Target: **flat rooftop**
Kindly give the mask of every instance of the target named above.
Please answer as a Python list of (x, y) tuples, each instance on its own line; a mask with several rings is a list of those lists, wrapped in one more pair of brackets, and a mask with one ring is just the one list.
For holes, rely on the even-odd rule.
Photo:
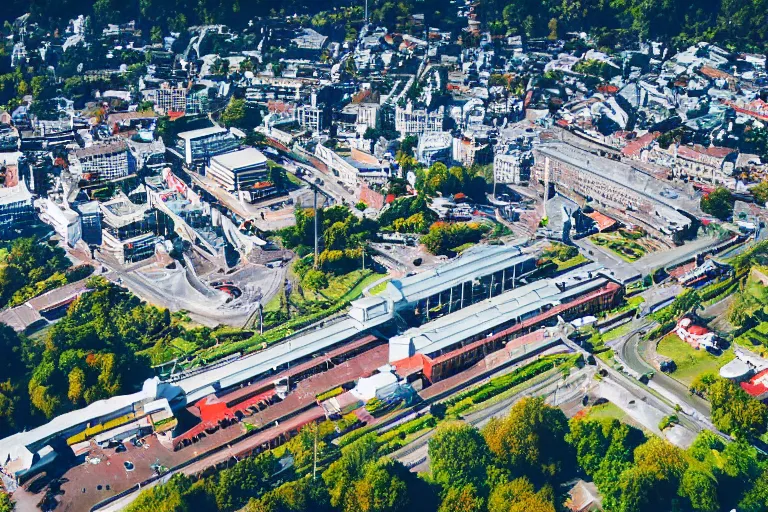
[(74, 151), (74, 155), (79, 159), (113, 154), (127, 151), (128, 147), (126, 142), (122, 138), (101, 143), (97, 143), (87, 147), (80, 149)]
[(211, 158), (211, 164), (215, 163), (225, 168), (235, 171), (253, 167), (266, 165), (267, 159), (261, 151), (251, 147), (221, 155), (215, 156)]
[(186, 140), (192, 140), (209, 136), (221, 133), (227, 132), (228, 130), (220, 126), (213, 126), (211, 127), (205, 128), (178, 133), (178, 137), (181, 139)]

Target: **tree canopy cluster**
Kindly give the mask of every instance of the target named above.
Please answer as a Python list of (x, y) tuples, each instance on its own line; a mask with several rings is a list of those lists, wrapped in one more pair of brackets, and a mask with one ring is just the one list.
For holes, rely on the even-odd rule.
[(703, 196), (700, 202), (701, 210), (721, 220), (727, 220), (732, 214), (735, 201), (732, 193), (726, 188), (722, 187), (718, 187), (713, 191)]
[(216, 343), (216, 334), (208, 328), (185, 329), (173, 322), (168, 311), (146, 304), (126, 290), (110, 283), (101, 277), (91, 277), (86, 283), (90, 291), (82, 295), (70, 305), (64, 317), (57, 322), (39, 339), (31, 339), (0, 323), (0, 348), (5, 355), (0, 368), (0, 437), (40, 424), (57, 415), (117, 394), (135, 392), (152, 373), (151, 365), (167, 359), (154, 360), (154, 353), (163, 353), (169, 343), (178, 338), (201, 347), (211, 346)]
[(40, 243), (34, 238), (18, 238), (11, 243), (7, 250), (7, 255), (4, 259), (0, 259), (0, 307), (4, 306), (13, 300), (15, 306), (36, 295), (36, 285), (52, 278), (60, 285), (67, 281), (64, 272), (70, 265), (63, 250), (45, 243)]
[[(439, 423), (428, 445), (430, 471), (416, 476), (400, 463), (383, 455), (376, 433), (368, 433), (337, 446), (329, 442), (336, 427), (331, 421), (306, 426), (279, 453), (293, 457), (294, 465), (278, 474), (276, 457), (268, 453), (239, 462), (235, 466), (196, 482), (184, 476), (174, 476), (168, 484), (145, 491), (131, 506), (130, 512), (200, 511), (225, 512), (241, 509), (247, 512), (411, 512), (558, 512), (566, 499), (563, 485), (577, 477), (592, 479), (603, 496), (603, 510), (626, 512), (653, 512), (664, 509), (685, 512), (714, 512), (735, 508), (748, 512), (764, 511), (768, 504), (768, 464), (755, 448), (741, 441), (728, 443), (711, 432), (703, 431), (686, 451), (656, 437), (646, 438), (642, 432), (614, 419), (593, 420), (577, 417), (568, 421), (562, 411), (545, 404), (542, 398), (524, 398), (513, 406), (506, 417), (493, 420), (480, 430), (462, 421), (447, 419)], [(313, 477), (315, 435), (317, 442), (318, 473)]]
[[(318, 231), (320, 252), (319, 257), (319, 266), (323, 271), (334, 274), (343, 274), (358, 267), (362, 256), (363, 244), (374, 237), (378, 229), (378, 224), (375, 220), (363, 217), (358, 219), (347, 206), (333, 206), (325, 209), (318, 209)], [(304, 256), (313, 252), (314, 244), (315, 212), (312, 208), (306, 209), (298, 208), (295, 212), (295, 225), (276, 232), (285, 246), (295, 250), (299, 256)], [(304, 269), (300, 267), (296, 270), (303, 276)]]

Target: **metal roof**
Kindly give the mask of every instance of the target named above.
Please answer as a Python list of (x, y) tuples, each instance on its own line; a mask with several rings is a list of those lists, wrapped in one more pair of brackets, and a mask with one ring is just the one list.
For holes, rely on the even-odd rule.
[[(410, 329), (401, 335), (392, 338), (391, 342), (402, 344), (412, 343), (416, 353), (431, 354), (508, 322), (538, 311), (545, 305), (557, 305), (605, 285), (609, 280), (601, 276), (587, 277), (578, 281), (573, 280), (574, 275), (565, 274), (571, 279), (556, 279), (537, 281), (467, 307), (448, 315), (439, 318), (420, 327)], [(561, 290), (561, 286), (565, 283), (566, 287)]]
[(342, 320), (295, 337), (226, 365), (180, 380), (172, 385), (176, 392), (180, 391), (185, 394), (187, 403), (193, 402), (219, 390), (241, 383), (288, 363), (302, 359), (355, 336), (365, 329), (389, 320), (390, 315), (382, 315), (364, 324), (348, 316)]
[(517, 246), (494, 246), (484, 245), (471, 248), (450, 262), (439, 267), (403, 279), (393, 280), (387, 285), (386, 292), (395, 303), (404, 300), (410, 304), (462, 283), (503, 270), (512, 266), (536, 258), (531, 254), (524, 254)]

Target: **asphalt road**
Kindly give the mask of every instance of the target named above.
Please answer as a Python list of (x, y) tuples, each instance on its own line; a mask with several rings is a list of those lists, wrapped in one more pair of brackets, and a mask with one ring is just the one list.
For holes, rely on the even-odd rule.
[(681, 405), (686, 405), (704, 417), (709, 418), (711, 414), (710, 404), (705, 400), (690, 393), (687, 386), (664, 373), (656, 370), (651, 364), (647, 362), (649, 342), (643, 339), (638, 332), (634, 331), (619, 345), (620, 357), (628, 367), (639, 374), (653, 372), (652, 383), (666, 391), (670, 395)]

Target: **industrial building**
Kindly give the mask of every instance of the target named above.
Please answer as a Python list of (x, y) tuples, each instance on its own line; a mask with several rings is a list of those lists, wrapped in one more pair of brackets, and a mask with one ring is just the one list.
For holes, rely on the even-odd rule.
[(569, 319), (595, 313), (615, 307), (623, 296), (623, 287), (602, 274), (597, 268), (576, 270), (555, 279), (539, 281), (513, 289), (494, 297), (471, 305), (454, 313), (410, 329), (390, 339), (389, 350), (389, 360), (396, 367), (401, 364), (422, 369), (424, 378), (431, 384), (463, 370), (480, 360), (489, 353), (503, 348), (507, 342), (541, 327), (549, 322), (556, 322), (559, 317)]
[[(45, 463), (44, 456), (63, 445), (90, 439), (103, 443), (128, 435), (158, 430), (152, 416), (157, 410), (167, 420), (185, 410), (198, 418), (198, 424), (176, 428), (168, 438), (178, 451), (246, 415), (259, 415), (263, 421), (273, 422), (314, 406), (316, 394), (349, 381), (372, 375), (389, 360), (409, 371), (409, 376), (423, 375), (426, 385), (461, 371), (488, 352), (504, 347), (510, 340), (563, 317), (574, 318), (616, 306), (624, 288), (607, 277), (597, 264), (564, 275), (557, 279), (520, 284), (535, 266), (535, 256), (509, 246), (477, 247), (442, 267), (389, 283), (381, 295), (354, 300), (348, 313), (259, 351), (244, 356), (236, 355), (206, 367), (192, 369), (163, 380), (150, 378), (138, 393), (114, 397), (58, 417), (35, 429), (0, 440), (0, 460), (6, 473), (19, 479), (27, 478)], [(388, 348), (376, 333), (396, 329), (404, 315), (422, 306), (424, 323), (391, 338)], [(128, 225), (139, 223), (147, 212), (135, 206), (132, 212), (123, 199), (112, 207), (124, 212), (104, 212), (106, 222), (112, 224), (117, 214)], [(291, 388), (309, 383), (301, 393), (292, 393)], [(221, 434), (224, 441), (232, 434)]]
[(440, 316), (454, 312), (483, 300), (497, 296), (518, 286), (520, 281), (536, 269), (536, 254), (526, 253), (516, 246), (476, 246), (469, 249), (453, 260), (436, 268), (405, 278), (393, 280), (387, 284), (385, 291), (380, 297), (386, 296), (393, 304), (393, 309), (411, 324), (416, 325), (431, 321)]

